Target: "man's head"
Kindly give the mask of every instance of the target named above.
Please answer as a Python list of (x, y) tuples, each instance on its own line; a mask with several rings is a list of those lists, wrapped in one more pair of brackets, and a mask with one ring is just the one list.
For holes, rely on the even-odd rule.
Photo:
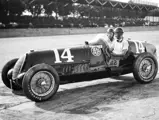
[(112, 28), (108, 28), (107, 31), (107, 35), (110, 40), (113, 41), (114, 35), (114, 30)]
[(122, 28), (118, 27), (116, 29), (115, 27), (114, 34), (115, 38), (118, 40), (122, 40), (123, 38), (123, 34), (124, 32)]

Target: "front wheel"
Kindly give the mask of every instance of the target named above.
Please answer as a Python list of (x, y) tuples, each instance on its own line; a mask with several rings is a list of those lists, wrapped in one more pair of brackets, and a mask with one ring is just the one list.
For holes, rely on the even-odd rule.
[(148, 53), (143, 53), (137, 57), (134, 63), (133, 70), (133, 74), (135, 79), (140, 83), (146, 83), (144, 84), (152, 82), (155, 78), (157, 74), (158, 70), (158, 63), (156, 59), (152, 54)]
[(24, 94), (30, 99), (34, 101), (39, 102), (47, 100), (53, 96), (57, 92), (59, 85), (60, 82), (58, 74), (54, 68), (46, 64), (38, 64), (29, 69), (28, 71), (24, 77), (22, 85), (23, 87)]
[[(16, 58), (11, 60), (5, 64), (2, 70), (2, 75), (1, 73), (2, 77), (2, 80), (5, 85), (9, 88), (11, 88), (11, 84), (12, 84), (12, 89), (15, 90), (21, 90), (21, 87), (17, 85), (17, 84), (12, 81), (12, 73), (8, 73), (12, 70), (10, 69), (14, 69), (13, 68), (18, 59)], [(11, 82), (10, 81), (11, 79)]]

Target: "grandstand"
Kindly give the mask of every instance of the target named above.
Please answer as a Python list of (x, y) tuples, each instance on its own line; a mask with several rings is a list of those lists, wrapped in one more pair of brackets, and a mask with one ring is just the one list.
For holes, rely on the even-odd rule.
[[(5, 24), (5, 28), (16, 27), (20, 28), (33, 27), (39, 28), (52, 27), (93, 27), (116, 26), (142, 26), (149, 21), (150, 21), (148, 18), (145, 19), (146, 16), (150, 16), (152, 17), (154, 15), (153, 10), (155, 10), (155, 14), (157, 12), (155, 16), (155, 21), (151, 21), (156, 23), (153, 25), (158, 25), (157, 21), (156, 20), (157, 14), (159, 17), (158, 10), (158, 4), (156, 3), (150, 2), (146, 0), (130, 0), (127, 2), (122, 2), (115, 0), (18, 0), (14, 3), (13, 1), (9, 0), (3, 1), (5, 0), (0, 0), (0, 12), (4, 16), (0, 18), (0, 27), (2, 25), (1, 24)], [(24, 16), (24, 11), (26, 11), (31, 14), (29, 15), (30, 14)]]

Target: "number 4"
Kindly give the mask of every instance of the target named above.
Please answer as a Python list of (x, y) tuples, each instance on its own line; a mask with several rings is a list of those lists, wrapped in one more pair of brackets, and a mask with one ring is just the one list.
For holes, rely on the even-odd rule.
[(143, 42), (139, 42), (139, 50), (141, 50), (141, 53), (145, 52), (145, 49), (142, 43)]
[[(65, 49), (62, 54), (61, 57), (61, 58), (66, 59), (68, 59), (67, 62), (74, 62), (73, 58), (75, 57), (71, 55), (70, 49)], [(66, 54), (66, 55), (65, 56), (65, 54)]]

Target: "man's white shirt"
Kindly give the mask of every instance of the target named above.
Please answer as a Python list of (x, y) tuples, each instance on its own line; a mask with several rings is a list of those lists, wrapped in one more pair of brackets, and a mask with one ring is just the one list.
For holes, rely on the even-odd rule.
[(110, 50), (112, 50), (112, 53), (119, 55), (124, 55), (125, 53), (125, 51), (127, 51), (129, 46), (128, 41), (123, 39), (123, 41), (121, 42), (117, 42), (117, 40), (115, 39), (112, 41), (110, 41), (110, 40), (107, 35), (108, 34), (98, 34), (95, 38), (90, 41), (89, 43), (98, 43), (99, 40), (102, 40), (105, 44), (109, 46)]
[(123, 55), (125, 54), (125, 51), (127, 51), (129, 46), (128, 41), (124, 40), (121, 42), (117, 42), (117, 40), (114, 40), (113, 42), (113, 46), (114, 50), (112, 51), (114, 54)]

